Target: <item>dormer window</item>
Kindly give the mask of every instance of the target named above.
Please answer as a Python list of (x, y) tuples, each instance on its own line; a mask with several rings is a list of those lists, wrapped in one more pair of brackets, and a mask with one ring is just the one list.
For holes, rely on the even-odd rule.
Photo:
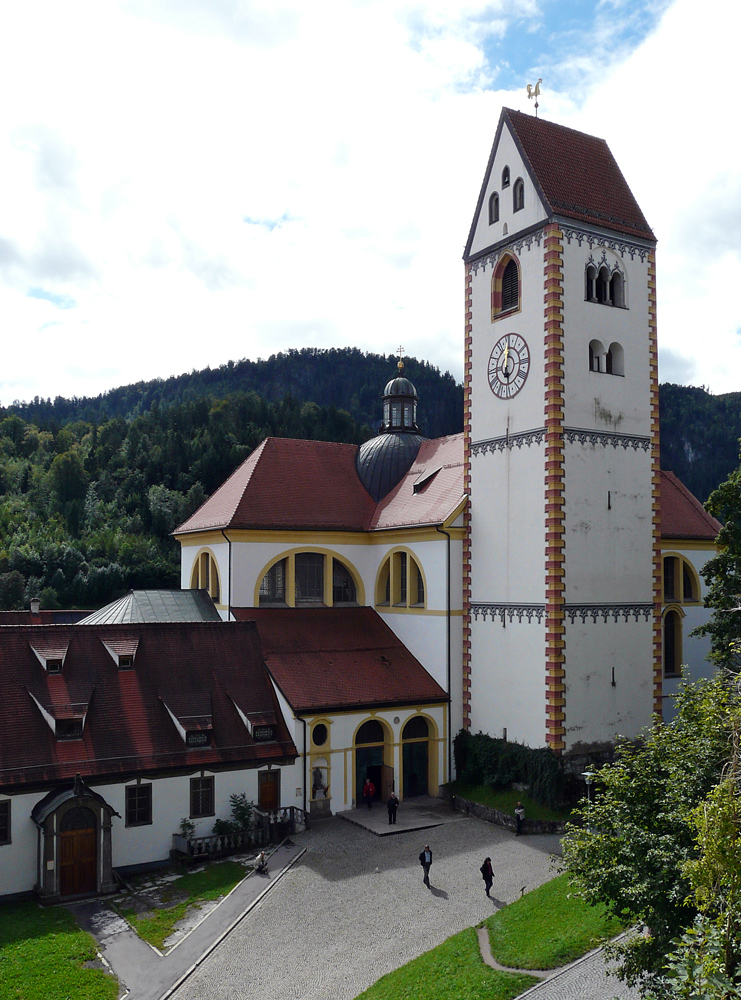
[(509, 187), (510, 183), (510, 170), (509, 166), (505, 166), (502, 173), (502, 189)]
[(49, 674), (58, 674), (62, 672), (62, 667), (63, 663), (61, 658), (56, 658), (52, 659), (48, 659), (46, 662), (46, 669)]
[(55, 719), (55, 735), (57, 739), (64, 740), (70, 740), (81, 739), (83, 735), (83, 724), (84, 720), (81, 718), (68, 718), (64, 719)]
[(255, 742), (267, 742), (275, 740), (275, 730), (273, 726), (254, 726), (252, 735)]
[(186, 746), (189, 748), (201, 748), (210, 746), (211, 742), (211, 733), (207, 730), (192, 730), (190, 731), (186, 731)]
[(129, 655), (120, 655), (118, 658), (118, 666), (120, 670), (129, 670), (133, 669), (134, 664), (134, 660), (133, 656)]

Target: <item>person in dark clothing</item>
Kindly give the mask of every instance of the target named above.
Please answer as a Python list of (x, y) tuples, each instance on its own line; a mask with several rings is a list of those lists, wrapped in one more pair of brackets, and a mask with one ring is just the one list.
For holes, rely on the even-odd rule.
[(525, 818), (525, 810), (521, 801), (518, 801), (517, 805), (514, 811), (515, 812), (516, 826), (516, 836), (520, 836), (522, 832), (522, 825)]
[(395, 792), (392, 791), (388, 800), (387, 805), (389, 821), (390, 825), (396, 823), (396, 817), (399, 804), (399, 800)]
[(424, 872), (423, 882), (429, 887), (429, 872), (432, 861), (432, 853), (429, 844), (426, 844), (419, 856), (419, 860)]
[(493, 878), (494, 876), (490, 857), (487, 857), (482, 865), (480, 869), (485, 885), (486, 896), (490, 896), (490, 892), (493, 882)]

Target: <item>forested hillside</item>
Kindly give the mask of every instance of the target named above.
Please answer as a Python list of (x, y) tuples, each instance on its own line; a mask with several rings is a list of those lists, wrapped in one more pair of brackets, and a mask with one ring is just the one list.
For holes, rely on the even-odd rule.
[[(134, 587), (177, 587), (179, 583), (179, 548), (169, 533), (202, 503), (267, 435), (359, 443), (376, 434), (381, 417), (381, 393), (386, 382), (396, 374), (396, 360), (349, 350), (291, 352), (263, 362), (243, 362), (178, 378), (126, 387), (93, 399), (37, 401), (0, 410), (0, 609), (27, 607), (31, 596), (41, 596), (43, 607), (98, 607)], [(419, 419), (426, 437), (458, 432), (462, 427), (462, 390), (450, 375), (410, 358), (405, 371), (416, 384), (421, 400)]]
[(741, 392), (713, 396), (703, 388), (683, 386), (667, 383), (660, 386), (660, 408), (661, 458), (662, 468), (674, 472), (703, 503), (712, 491), (739, 465), (739, 439), (741, 435)]
[[(360, 443), (376, 433), (381, 417), (381, 393), (386, 382), (396, 374), (396, 359), (348, 349), (290, 351), (258, 362), (243, 361), (178, 377), (123, 387), (92, 399), (37, 400), (0, 409), (0, 609), (27, 607), (31, 596), (41, 596), (44, 607), (98, 607), (134, 587), (176, 587), (179, 583), (179, 548), (169, 533), (208, 497), (263, 438), (269, 435)], [(662, 467), (674, 471), (702, 501), (738, 465), (741, 430), (741, 393), (713, 396), (704, 390), (667, 384), (661, 387)], [(429, 438), (462, 430), (462, 389), (449, 374), (410, 358), (404, 371), (418, 387), (421, 431)]]

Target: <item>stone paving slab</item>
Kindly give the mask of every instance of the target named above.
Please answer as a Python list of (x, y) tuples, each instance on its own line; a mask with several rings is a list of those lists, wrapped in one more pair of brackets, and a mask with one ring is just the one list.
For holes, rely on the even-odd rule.
[(630, 988), (613, 975), (609, 975), (610, 966), (606, 962), (602, 948), (588, 954), (543, 982), (536, 985), (521, 995), (517, 1000), (640, 1000), (639, 991)]
[[(259, 1000), (351, 1000), (381, 977), (465, 928), (472, 927), (502, 905), (519, 898), (521, 888), (533, 889), (555, 875), (550, 858), (561, 849), (557, 835), (541, 835), (516, 838), (512, 833), (460, 813), (451, 813), (450, 821), (415, 834), (381, 837), (336, 817), (316, 824), (313, 828), (293, 838), (307, 853), (173, 994), (171, 1000)], [(418, 854), (427, 841), (433, 850), (430, 888), (423, 886)], [(488, 854), (492, 859), (495, 875), (492, 900), (486, 897), (479, 867)]]

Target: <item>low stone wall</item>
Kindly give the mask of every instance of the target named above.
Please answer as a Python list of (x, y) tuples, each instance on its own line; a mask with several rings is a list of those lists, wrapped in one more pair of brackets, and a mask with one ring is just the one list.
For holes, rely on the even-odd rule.
[[(453, 809), (462, 811), (490, 823), (511, 830), (514, 834), (516, 827), (515, 816), (464, 798), (455, 794), (446, 786), (441, 786), (439, 790), (439, 797), (450, 803)], [(563, 834), (566, 824), (562, 821), (546, 821), (527, 819), (523, 821), (522, 834)]]

